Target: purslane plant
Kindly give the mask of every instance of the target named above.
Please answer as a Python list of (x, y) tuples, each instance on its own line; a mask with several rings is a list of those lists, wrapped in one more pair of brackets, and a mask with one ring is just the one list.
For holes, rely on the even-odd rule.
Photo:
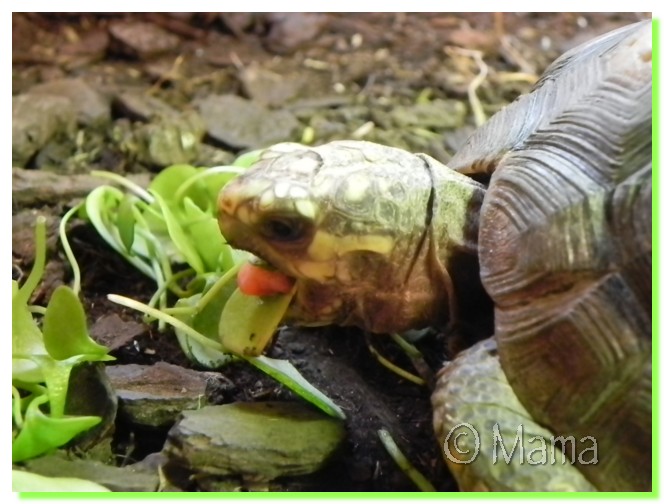
[[(55, 289), (46, 308), (29, 305), (31, 296), (43, 276), (46, 258), (46, 241), (45, 218), (38, 217), (35, 231), (35, 261), (30, 274), (22, 286), (12, 280), (12, 408), (13, 428), (12, 461), (17, 462), (38, 456), (66, 444), (82, 432), (99, 423), (102, 418), (94, 416), (67, 416), (65, 409), (70, 374), (74, 366), (83, 362), (112, 361), (107, 348), (94, 342), (89, 336), (83, 307), (76, 293), (69, 286), (60, 286)], [(43, 314), (40, 328), (35, 315)]]
[[(239, 157), (233, 165), (208, 168), (197, 168), (187, 165), (174, 165), (161, 171), (145, 190), (117, 174), (97, 173), (119, 185), (121, 189), (106, 185), (93, 190), (79, 210), (80, 215), (90, 221), (107, 243), (140, 271), (154, 280), (157, 287), (149, 303), (145, 304), (117, 295), (108, 295), (112, 301), (140, 311), (150, 320), (157, 320), (161, 329), (166, 324), (173, 326), (181, 348), (194, 363), (210, 368), (216, 368), (234, 359), (243, 358), (329, 414), (343, 418), (342, 410), (304, 379), (290, 363), (258, 356), (274, 332), (288, 304), (288, 295), (269, 300), (243, 295), (236, 290), (236, 272), (249, 255), (228, 245), (219, 231), (216, 212), (217, 196), (224, 185), (260, 158), (260, 150)], [(250, 352), (241, 351), (251, 346)]]

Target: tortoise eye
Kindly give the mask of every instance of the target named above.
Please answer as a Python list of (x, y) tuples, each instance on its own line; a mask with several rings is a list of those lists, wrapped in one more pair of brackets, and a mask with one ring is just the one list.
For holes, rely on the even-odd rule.
[(271, 217), (264, 220), (261, 224), (260, 232), (265, 238), (283, 242), (291, 242), (299, 240), (305, 236), (307, 228), (306, 223), (301, 219), (281, 217)]

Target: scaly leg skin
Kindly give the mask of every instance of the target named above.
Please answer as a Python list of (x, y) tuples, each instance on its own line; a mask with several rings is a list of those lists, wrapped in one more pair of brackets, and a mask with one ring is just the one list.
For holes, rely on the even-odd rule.
[[(477, 344), (464, 352), (440, 371), (432, 400), (434, 412), (434, 428), (446, 462), (462, 491), (593, 491), (597, 490), (570, 461), (566, 459), (558, 444), (553, 446), (554, 433), (534, 422), (513, 392), (500, 366), (495, 340), (491, 338)], [(590, 439), (583, 442), (577, 439), (574, 454), (569, 440), (563, 445), (575, 462), (586, 463), (597, 457), (596, 446), (594, 452)]]

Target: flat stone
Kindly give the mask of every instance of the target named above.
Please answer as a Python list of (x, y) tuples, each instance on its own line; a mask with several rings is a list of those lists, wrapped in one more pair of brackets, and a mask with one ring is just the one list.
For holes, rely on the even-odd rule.
[(28, 93), (12, 97), (12, 161), (15, 166), (24, 167), (30, 160), (51, 138), (60, 133), (73, 137), (76, 124), (76, 113), (71, 106), (71, 100), (60, 96), (32, 94)]
[(268, 35), (265, 40), (265, 44), (268, 50), (280, 54), (289, 54), (294, 52), (311, 41), (318, 37), (327, 24), (329, 19), (327, 14), (317, 13), (301, 13), (292, 12), (288, 13), (268, 13), (264, 15), (270, 24), (270, 29)]
[(217, 406), (208, 406), (199, 410), (183, 412), (181, 420), (170, 430), (163, 452), (175, 463), (183, 465), (198, 474), (226, 476), (239, 476), (249, 481), (269, 481), (277, 477), (309, 474), (321, 469), (339, 448), (345, 436), (343, 423), (300, 403), (290, 402), (263, 402), (259, 403), (235, 403)]
[(107, 373), (119, 399), (119, 412), (129, 421), (135, 424), (153, 427), (165, 427), (173, 424), (178, 414), (184, 410), (199, 408), (207, 404), (205, 392), (207, 381), (215, 373), (199, 372), (164, 362), (159, 362), (151, 366), (135, 364), (108, 366)]
[(69, 460), (60, 455), (56, 454), (33, 459), (27, 462), (26, 469), (31, 472), (50, 477), (59, 477), (78, 478), (95, 482), (113, 491), (120, 492), (153, 492), (157, 490), (159, 485), (159, 476), (157, 470), (149, 471), (145, 470), (139, 471), (129, 467), (118, 467), (106, 465), (100, 462), (92, 460), (75, 459)]
[(179, 37), (172, 34), (151, 23), (143, 22), (115, 22), (109, 28), (109, 32), (111, 36), (111, 47), (117, 52), (141, 59), (148, 59), (175, 49), (178, 45), (180, 41)]
[(128, 117), (133, 120), (146, 121), (156, 117), (175, 117), (179, 114), (176, 109), (157, 97), (147, 95), (143, 92), (135, 91), (127, 91), (118, 94), (114, 100), (114, 106), (123, 115)]
[(263, 148), (279, 142), (296, 140), (296, 133), (300, 125), (293, 114), (285, 110), (271, 111), (256, 103), (234, 95), (218, 95), (207, 97), (197, 101), (196, 105), (205, 124), (209, 135), (214, 139), (228, 146), (239, 149), (250, 148)]
[(58, 79), (34, 86), (29, 90), (29, 94), (49, 95), (62, 97), (69, 100), (72, 108), (75, 112), (77, 121), (81, 124), (87, 125), (103, 123), (110, 121), (111, 117), (110, 104), (110, 99), (93, 88), (81, 79)]
[(125, 321), (116, 313), (112, 313), (103, 315), (97, 320), (96, 320), (90, 329), (90, 334), (94, 340), (107, 347), (112, 351), (125, 346), (135, 338), (145, 333), (148, 326), (132, 320)]
[(306, 79), (304, 75), (293, 73), (282, 75), (253, 64), (246, 67), (241, 71), (239, 76), (244, 92), (248, 97), (257, 102), (267, 106), (276, 106), (281, 105), (297, 96), (299, 92), (303, 89), (306, 83)]
[[(84, 174), (66, 175), (61, 175), (41, 170), (28, 170), (20, 168), (12, 168), (12, 195), (13, 203), (21, 206), (32, 207), (44, 204), (51, 204), (67, 202), (77, 198), (84, 198), (96, 187), (110, 184), (107, 179)], [(150, 178), (149, 174), (129, 174), (127, 178), (143, 187), (147, 186)]]

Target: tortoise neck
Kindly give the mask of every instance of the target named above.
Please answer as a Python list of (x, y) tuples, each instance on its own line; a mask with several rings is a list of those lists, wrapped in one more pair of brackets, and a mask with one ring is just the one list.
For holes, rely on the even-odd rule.
[(492, 303), (481, 283), (479, 270), (478, 241), (480, 218), (480, 211), (486, 190), (484, 186), (468, 177), (450, 169), (427, 156), (426, 160), (429, 166), (433, 190), (433, 203), (431, 207), (431, 218), (430, 263), (433, 277), (439, 276), (441, 285), (448, 285), (442, 295), (441, 306), (447, 306), (447, 314), (443, 314), (445, 321), (460, 327), (463, 333), (467, 331), (478, 338), (489, 336), (492, 330)]

